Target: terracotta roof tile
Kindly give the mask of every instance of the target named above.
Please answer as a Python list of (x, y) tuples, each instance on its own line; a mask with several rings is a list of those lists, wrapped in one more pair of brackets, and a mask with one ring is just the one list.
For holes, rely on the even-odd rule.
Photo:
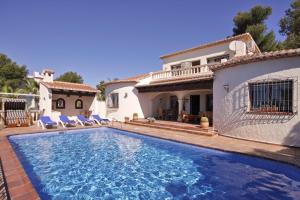
[(131, 77), (124, 79), (115, 80), (105, 83), (105, 85), (107, 85), (119, 83), (124, 83), (137, 82), (142, 79), (148, 78), (150, 75), (148, 72), (147, 74), (143, 74)]
[[(163, 54), (160, 58), (162, 59), (173, 56), (189, 52), (213, 46), (228, 42), (235, 41), (233, 40), (246, 39), (252, 40), (254, 41), (251, 35), (252, 34), (246, 33), (238, 35), (235, 36), (229, 37), (228, 37), (224, 39), (208, 43), (204, 44), (198, 46), (183, 50), (168, 54), (164, 55)], [(259, 47), (258, 47), (255, 42), (255, 51), (256, 53), (260, 53), (260, 51)]]
[(47, 82), (43, 82), (45, 81), (41, 82), (44, 85), (48, 88), (51, 89), (68, 90), (76, 91), (87, 92), (97, 93), (98, 91), (98, 90), (86, 84), (72, 83), (59, 81)]
[(291, 57), (300, 56), (300, 48), (296, 49), (295, 49), (276, 51), (268, 52), (256, 54), (242, 56), (234, 58), (231, 59), (226, 62), (222, 63), (214, 64), (216, 65), (211, 65), (210, 68), (212, 71), (216, 71), (225, 68), (232, 67), (237, 65), (250, 63), (255, 62), (263, 61), (267, 60), (283, 58), (287, 57)]

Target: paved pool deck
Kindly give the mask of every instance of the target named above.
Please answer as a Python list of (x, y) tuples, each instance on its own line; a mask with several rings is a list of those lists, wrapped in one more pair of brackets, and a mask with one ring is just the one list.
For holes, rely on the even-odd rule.
[[(233, 152), (262, 157), (287, 163), (294, 165), (300, 168), (300, 148), (295, 148), (263, 143), (244, 140), (227, 137), (218, 135), (209, 137), (207, 136), (185, 133), (177, 131), (163, 130), (155, 128), (137, 126), (115, 122), (110, 126), (113, 128), (129, 131), (145, 135), (191, 144), (204, 147)], [(35, 133), (44, 131), (47, 132), (86, 128), (87, 127), (64, 128), (50, 129), (44, 130), (35, 126), (30, 127), (14, 128), (7, 128), (0, 131), (0, 158), (2, 159), (3, 169), (11, 199), (16, 200), (24, 200), (39, 199), (38, 194), (31, 183), (15, 153), (7, 138), (8, 135)], [(95, 128), (100, 126), (92, 126), (89, 128)]]

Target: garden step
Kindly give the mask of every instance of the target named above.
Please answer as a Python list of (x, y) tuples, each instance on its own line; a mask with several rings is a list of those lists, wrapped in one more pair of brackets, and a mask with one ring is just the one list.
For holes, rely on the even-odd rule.
[(126, 123), (128, 124), (142, 126), (153, 128), (158, 128), (168, 130), (178, 131), (183, 132), (194, 134), (204, 135), (209, 136), (213, 136), (217, 134), (217, 132), (211, 129), (205, 129), (198, 127), (187, 126), (183, 125), (181, 126), (172, 124), (168, 124), (156, 123), (157, 122), (152, 123), (140, 121), (131, 121)]

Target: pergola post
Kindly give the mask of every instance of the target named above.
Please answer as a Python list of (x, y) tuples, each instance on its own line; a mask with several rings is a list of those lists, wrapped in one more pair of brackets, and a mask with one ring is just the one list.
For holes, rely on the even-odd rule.
[(184, 100), (182, 99), (178, 99), (178, 116), (177, 121), (182, 121), (182, 119), (181, 112), (182, 114)]
[(175, 95), (177, 96), (178, 106), (178, 116), (177, 121), (182, 121), (182, 117), (181, 114), (183, 110), (184, 99), (185, 93), (186, 92), (179, 92)]

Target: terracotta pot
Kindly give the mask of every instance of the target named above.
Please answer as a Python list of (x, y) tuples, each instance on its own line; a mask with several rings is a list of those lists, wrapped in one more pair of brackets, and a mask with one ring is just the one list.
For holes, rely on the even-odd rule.
[(133, 121), (137, 121), (138, 119), (138, 115), (134, 114), (133, 117)]
[(209, 128), (209, 122), (201, 122), (200, 125), (201, 128), (207, 128), (205, 129)]
[(130, 117), (125, 117), (124, 119), (125, 123), (128, 123), (130, 119), (128, 118)]

